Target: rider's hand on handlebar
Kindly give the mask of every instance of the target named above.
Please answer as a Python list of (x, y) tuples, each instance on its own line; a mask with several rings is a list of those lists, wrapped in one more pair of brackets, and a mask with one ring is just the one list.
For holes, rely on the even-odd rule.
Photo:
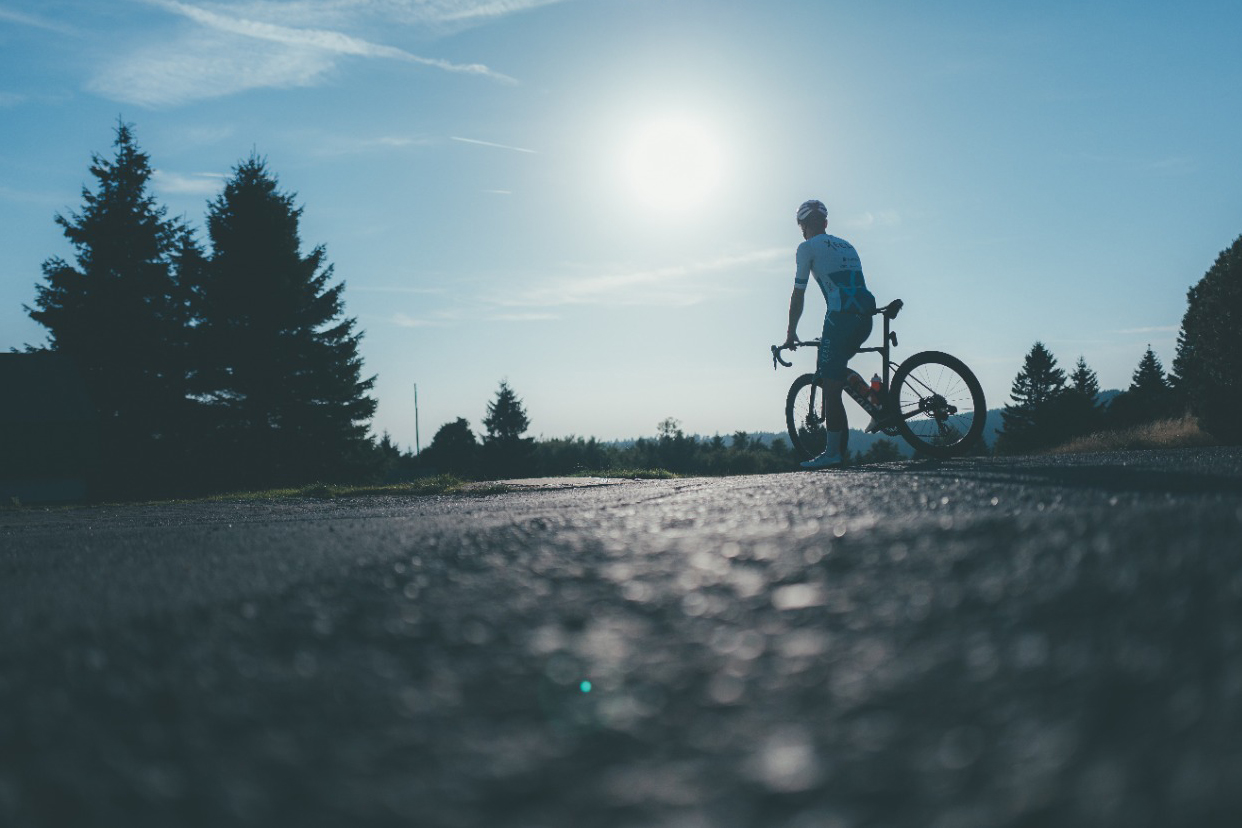
[(796, 350), (797, 344), (797, 337), (796, 332), (789, 332), (783, 347), (784, 348), (792, 351)]

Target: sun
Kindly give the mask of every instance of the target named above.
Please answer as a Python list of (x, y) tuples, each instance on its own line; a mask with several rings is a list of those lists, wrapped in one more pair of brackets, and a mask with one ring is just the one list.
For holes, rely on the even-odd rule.
[(720, 143), (707, 126), (692, 119), (679, 116), (649, 121), (634, 131), (628, 140), (621, 169), (624, 184), (641, 208), (667, 215), (688, 212), (705, 204), (720, 185), (723, 173), (724, 161)]

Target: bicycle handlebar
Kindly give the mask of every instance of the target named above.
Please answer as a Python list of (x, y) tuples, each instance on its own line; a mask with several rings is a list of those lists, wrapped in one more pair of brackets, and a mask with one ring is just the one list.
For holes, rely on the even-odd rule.
[[(774, 371), (777, 367), (778, 363), (786, 367), (792, 367), (792, 363), (781, 358), (782, 351), (805, 346), (820, 346), (820, 340), (816, 339), (809, 341), (794, 341), (792, 348), (785, 345), (772, 345), (771, 349)], [(889, 320), (893, 320), (904, 306), (903, 300), (897, 299), (882, 307), (878, 308), (869, 315), (883, 315)], [(883, 350), (881, 349), (860, 349), (864, 350)], [(893, 344), (896, 344), (894, 333)]]
[[(771, 349), (774, 371), (777, 367), (777, 363), (786, 367), (792, 367), (792, 363), (788, 362), (781, 358), (780, 353), (785, 350), (793, 350), (786, 345), (772, 345)], [(793, 348), (802, 347), (817, 347), (821, 344), (819, 339), (808, 341), (795, 341)]]

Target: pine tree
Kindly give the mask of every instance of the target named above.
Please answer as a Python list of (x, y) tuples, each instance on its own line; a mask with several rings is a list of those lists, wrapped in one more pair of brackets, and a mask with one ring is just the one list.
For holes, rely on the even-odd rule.
[(1079, 356), (1075, 368), (1069, 379), (1072, 389), (1094, 403), (1100, 391), (1096, 372), (1087, 365), (1084, 356)]
[(903, 456), (898, 446), (894, 441), (887, 439), (879, 439), (874, 442), (869, 449), (861, 454), (858, 459), (858, 464), (880, 463), (901, 460)]
[(1242, 328), (1242, 235), (1227, 250), (1223, 251), (1201, 280), (1188, 290), (1188, 302), (1177, 344), (1177, 354), (1173, 365), (1174, 383), (1181, 395), (1189, 401), (1192, 412), (1197, 415), (1203, 428), (1220, 440), (1230, 443), (1242, 443), (1242, 417), (1237, 416), (1242, 407), (1242, 340), (1237, 332)]
[(1146, 397), (1159, 398), (1168, 392), (1169, 386), (1162, 364), (1149, 344), (1132, 377), (1131, 391)]
[(1149, 345), (1132, 376), (1131, 386), (1122, 394), (1113, 400), (1109, 410), (1109, 419), (1115, 427), (1131, 426), (1173, 416), (1175, 405), (1173, 394), (1162, 364)]
[(495, 398), (487, 407), (487, 413), (483, 420), (486, 435), (483, 439), (483, 455), (486, 468), (490, 475), (500, 478), (521, 476), (529, 471), (534, 439), (521, 436), (529, 429), (529, 420), (520, 399), (505, 381), (501, 381)]
[(1063, 436), (1061, 423), (1053, 421), (1054, 401), (1064, 392), (1066, 379), (1064, 371), (1057, 367), (1056, 359), (1041, 342), (1037, 341), (1025, 358), (1023, 366), (1011, 385), (1012, 404), (1005, 406), (1002, 412), (1003, 426), (998, 439), (998, 452), (1017, 453), (1033, 450), (1051, 445)]
[(1097, 375), (1087, 364), (1084, 357), (1079, 356), (1066, 388), (1050, 405), (1046, 418), (1058, 442), (1067, 440), (1100, 430), (1104, 424), (1104, 411), (1097, 403), (1099, 388)]
[(152, 173), (148, 155), (137, 146), (132, 126), (118, 122), (112, 160), (93, 154), (90, 171), (96, 180), (95, 191), (83, 187), (83, 211), (54, 217), (75, 250), (76, 266), (56, 256), (43, 262), (44, 285), (38, 285), (35, 308), (25, 308), (31, 318), (48, 329), (48, 348), (75, 360), (99, 415), (101, 470), (95, 484), (113, 496), (166, 491), (183, 455), (186, 438), (186, 304), (173, 261), (175, 243), (189, 231), (167, 218), (148, 190)]
[(294, 194), (281, 192), (277, 180), (260, 157), (254, 156), (236, 166), (221, 195), (210, 204), (207, 220), (212, 250), (201, 283), (194, 287), (199, 351), (205, 358), (195, 375), (195, 389), (211, 410), (215, 446), (222, 461), (219, 484), (269, 485), (357, 475), (371, 453), (367, 429), (376, 404), (367, 394), (375, 378), (361, 379), (362, 360), (357, 349), (362, 333), (354, 333), (355, 319), (343, 317), (343, 282), (329, 286), (334, 273), (322, 245), (303, 256), (298, 224), (303, 210), (294, 204)]

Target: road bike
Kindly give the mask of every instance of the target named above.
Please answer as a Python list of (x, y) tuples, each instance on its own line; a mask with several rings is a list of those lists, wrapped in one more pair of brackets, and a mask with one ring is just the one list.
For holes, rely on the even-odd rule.
[[(981, 385), (971, 370), (960, 359), (939, 351), (921, 351), (899, 364), (890, 359), (890, 347), (898, 347), (898, 338), (890, 325), (904, 305), (900, 299), (872, 312), (883, 317), (883, 341), (879, 347), (861, 348), (858, 353), (880, 353), (883, 365), (882, 374), (869, 383), (850, 368), (843, 390), (873, 418), (866, 430), (901, 437), (920, 454), (943, 460), (968, 453), (982, 437), (988, 413)], [(788, 432), (796, 452), (806, 460), (817, 456), (825, 450), (825, 423), (822, 382), (817, 382), (812, 372), (796, 377), (789, 390), (785, 409)], [(771, 346), (773, 365), (793, 366), (780, 356), (787, 346)], [(819, 347), (820, 340), (798, 341), (793, 347)]]

